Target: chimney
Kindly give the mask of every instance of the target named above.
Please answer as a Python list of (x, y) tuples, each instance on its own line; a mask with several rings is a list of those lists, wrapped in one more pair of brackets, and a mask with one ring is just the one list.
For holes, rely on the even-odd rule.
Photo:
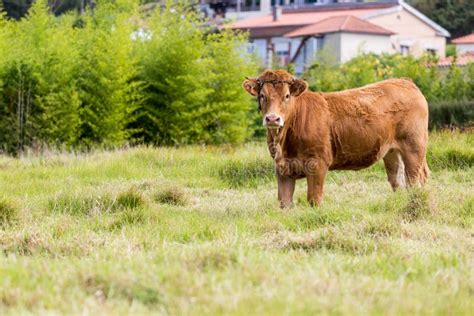
[(273, 8), (273, 21), (279, 21), (281, 19), (282, 13), (282, 7), (280, 5), (276, 4)]

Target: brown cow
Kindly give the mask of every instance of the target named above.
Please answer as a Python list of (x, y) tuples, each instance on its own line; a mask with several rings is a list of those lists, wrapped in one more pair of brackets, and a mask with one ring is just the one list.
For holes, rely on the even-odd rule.
[(278, 197), (281, 207), (291, 206), (295, 185), (295, 180), (306, 177), (308, 185), (307, 198), (311, 205), (320, 204), (322, 200), (324, 179), (328, 170), (357, 170), (368, 167), (383, 158), (390, 185), (394, 190), (399, 187), (424, 184), (429, 174), (426, 158), (428, 135), (428, 108), (426, 99), (413, 82), (403, 79), (390, 79), (359, 88), (329, 93), (319, 93), (308, 91), (306, 82), (295, 78), (285, 71), (279, 70), (273, 71), (267, 70), (259, 77), (245, 80), (243, 86), (252, 96), (258, 96), (259, 108), (263, 115), (263, 123), (267, 128), (267, 141), (270, 152), (275, 162), (278, 185)]

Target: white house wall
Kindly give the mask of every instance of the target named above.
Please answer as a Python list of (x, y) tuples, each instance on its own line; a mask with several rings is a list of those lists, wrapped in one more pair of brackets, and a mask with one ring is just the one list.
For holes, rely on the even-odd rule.
[(391, 36), (391, 45), (392, 43), (391, 53), (400, 52), (400, 45), (408, 45), (410, 48), (410, 53), (416, 56), (420, 56), (429, 49), (436, 49), (438, 56), (443, 57), (445, 56), (445, 52), (446, 38), (437, 34), (437, 31), (404, 9), (397, 12), (367, 18), (366, 20), (389, 30), (397, 34)]
[(456, 49), (458, 54), (461, 54), (467, 52), (474, 52), (474, 44), (456, 44)]
[(340, 58), (340, 62), (343, 63), (363, 53), (373, 53), (378, 54), (387, 53), (391, 52), (390, 36), (368, 34), (346, 33), (340, 33), (341, 45), (339, 54)]
[(341, 60), (341, 33), (331, 33), (325, 35), (323, 41), (323, 49), (327, 51), (329, 53), (334, 57), (334, 61), (339, 63)]
[(265, 39), (254, 39), (252, 43), (254, 53), (259, 57), (262, 62), (266, 62), (265, 61), (267, 57), (267, 40)]

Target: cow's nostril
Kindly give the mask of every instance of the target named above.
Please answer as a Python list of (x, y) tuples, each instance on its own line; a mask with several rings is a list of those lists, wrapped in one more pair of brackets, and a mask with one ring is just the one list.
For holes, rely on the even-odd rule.
[(267, 122), (270, 122), (270, 119), (267, 115), (265, 118)]
[(278, 117), (274, 120), (278, 123), (280, 122), (280, 117)]

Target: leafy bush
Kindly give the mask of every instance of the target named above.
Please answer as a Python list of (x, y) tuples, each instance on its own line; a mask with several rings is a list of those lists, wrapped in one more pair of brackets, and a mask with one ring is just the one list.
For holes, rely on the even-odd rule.
[(130, 9), (111, 4), (104, 4), (97, 9), (93, 15), (85, 15), (82, 19), (83, 27), (77, 30), (77, 42), (79, 57), (78, 67), (76, 71), (81, 102), (81, 129), (80, 140), (82, 144), (89, 145), (99, 144), (107, 146), (114, 146), (123, 144), (130, 136), (131, 132), (127, 127), (136, 118), (132, 115), (142, 103), (142, 84), (137, 78), (139, 70), (137, 57), (134, 53), (134, 46), (130, 36), (134, 29), (133, 25), (129, 22), (130, 16), (135, 13), (135, 7)]
[(44, 142), (53, 145), (65, 144), (70, 146), (76, 142), (79, 125), (79, 103), (78, 94), (75, 88), (75, 61), (76, 52), (73, 44), (74, 30), (67, 26), (72, 20), (67, 17), (61, 20), (57, 20), (47, 13), (47, 9), (43, 1), (37, 1), (33, 6), (28, 17), (18, 22), (0, 20), (1, 29), (0, 36), (2, 54), (0, 58), (0, 111), (2, 115), (1, 130), (1, 147), (8, 152), (21, 151), (24, 147), (32, 145), (37, 142)]
[[(19, 21), (9, 20), (1, 15), (0, 23), (0, 152), (19, 153), (25, 148), (47, 146), (67, 148), (89, 148), (95, 146), (116, 147), (131, 141), (143, 141), (160, 144), (211, 143), (234, 143), (243, 141), (252, 135), (252, 104), (240, 85), (244, 75), (255, 73), (254, 65), (242, 49), (246, 37), (226, 31), (216, 33), (208, 27), (189, 6), (169, 2), (165, 9), (158, 9), (150, 16), (141, 15), (136, 0), (101, 1), (94, 11), (78, 16), (75, 12), (56, 17), (50, 13), (46, 0), (39, 0), (34, 3), (27, 16)], [(144, 24), (148, 30), (141, 29)]]
[(140, 117), (136, 125), (140, 130), (139, 136), (148, 142), (163, 144), (209, 143), (230, 143), (241, 142), (251, 134), (249, 112), (251, 104), (241, 86), (244, 74), (256, 72), (242, 53), (240, 47), (244, 44), (245, 37), (226, 31), (214, 34), (210, 28), (196, 26), (202, 24), (195, 13), (178, 6), (171, 6), (169, 2), (164, 9), (155, 11), (149, 21), (150, 25), (151, 39), (143, 41), (140, 48), (142, 69), (141, 79), (147, 83), (147, 101), (139, 112)]
[(470, 101), (462, 101), (442, 101), (430, 104), (429, 111), (429, 124), (430, 128), (442, 128), (448, 126), (458, 125), (462, 125), (469, 122), (474, 122), (474, 100)]

